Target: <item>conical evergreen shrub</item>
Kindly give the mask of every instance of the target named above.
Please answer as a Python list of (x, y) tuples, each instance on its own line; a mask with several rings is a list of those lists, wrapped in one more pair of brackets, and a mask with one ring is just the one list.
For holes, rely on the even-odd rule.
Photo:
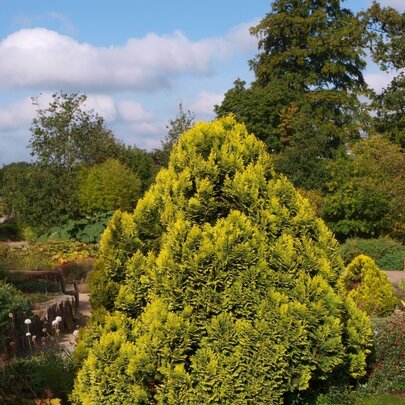
[(72, 399), (75, 404), (151, 404), (245, 404), (250, 403), (279, 404), (299, 393), (326, 387), (339, 376), (363, 376), (371, 331), (368, 318), (352, 301), (339, 295), (338, 282), (343, 266), (339, 256), (337, 243), (323, 222), (314, 215), (309, 205), (285, 178), (276, 176), (264, 145), (230, 116), (210, 123), (200, 123), (182, 135), (171, 155), (169, 167), (159, 173), (155, 183), (138, 204), (133, 214), (116, 212), (101, 241), (101, 257), (93, 274), (92, 287), (93, 305), (106, 307), (111, 313), (104, 318), (104, 328), (90, 331), (84, 338), (89, 353), (78, 374)]
[(387, 275), (380, 270), (372, 258), (365, 255), (359, 255), (350, 263), (342, 276), (340, 281), (344, 290), (348, 296), (364, 311), (369, 315), (384, 317), (390, 314), (395, 310), (398, 302), (392, 285), (388, 279)]

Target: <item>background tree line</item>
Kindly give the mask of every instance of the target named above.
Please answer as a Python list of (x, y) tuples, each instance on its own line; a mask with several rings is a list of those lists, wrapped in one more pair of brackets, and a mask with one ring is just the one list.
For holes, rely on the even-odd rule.
[[(351, 237), (376, 237), (388, 235), (405, 240), (404, 210), (405, 170), (403, 149), (405, 144), (405, 16), (392, 8), (375, 3), (367, 10), (355, 15), (338, 1), (306, 1), (295, 3), (285, 0), (272, 2), (271, 11), (250, 32), (258, 38), (259, 53), (249, 63), (256, 79), (249, 85), (238, 78), (226, 93), (223, 102), (215, 107), (217, 118), (231, 114), (267, 145), (277, 171), (286, 175), (312, 203), (341, 241)], [(29, 229), (37, 235), (56, 225), (62, 225), (68, 221), (117, 209), (132, 210), (139, 198), (152, 182), (159, 168), (167, 165), (170, 152), (181, 133), (192, 126), (195, 115), (180, 104), (178, 116), (167, 124), (168, 131), (161, 148), (150, 152), (121, 143), (106, 126), (103, 117), (85, 109), (86, 95), (56, 93), (47, 108), (39, 108), (31, 127), (30, 149), (35, 163), (13, 163), (0, 170), (2, 209), (7, 216), (15, 219), (20, 229)], [(391, 83), (379, 94), (368, 87), (363, 76), (368, 52), (382, 70), (395, 73)]]
[(160, 167), (167, 164), (169, 152), (181, 132), (192, 126), (194, 116), (191, 112), (184, 112), (181, 103), (178, 116), (167, 124), (168, 134), (162, 142), (162, 148), (149, 152), (134, 146), (124, 145), (105, 124), (103, 117), (91, 110), (86, 109), (86, 95), (77, 93), (69, 94), (61, 92), (53, 95), (51, 103), (45, 108), (39, 108), (38, 100), (34, 98), (33, 102), (38, 108), (30, 129), (31, 135), (29, 145), (34, 161), (30, 163), (24, 162), (11, 163), (0, 170), (0, 196), (2, 203), (2, 214), (14, 222), (24, 237), (34, 238), (43, 233), (73, 220), (79, 220), (84, 217), (101, 219), (100, 214), (120, 209), (129, 211), (134, 208), (138, 199), (149, 186)]

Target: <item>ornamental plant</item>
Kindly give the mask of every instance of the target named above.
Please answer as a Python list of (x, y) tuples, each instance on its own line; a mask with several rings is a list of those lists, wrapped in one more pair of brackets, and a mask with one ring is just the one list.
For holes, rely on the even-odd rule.
[(340, 281), (343, 287), (347, 292), (347, 296), (353, 299), (359, 308), (371, 315), (380, 316), (386, 316), (393, 312), (397, 305), (397, 301), (392, 284), (389, 281), (387, 275), (380, 270), (373, 259), (365, 255), (359, 255), (349, 264)]
[(108, 310), (84, 337), (81, 349), (80, 366), (71, 400), (76, 404), (111, 403), (164, 404), (253, 403), (279, 404), (297, 396), (324, 389), (343, 376), (356, 378), (364, 374), (371, 333), (368, 318), (350, 298), (339, 295), (338, 281), (343, 267), (336, 240), (323, 222), (315, 216), (307, 200), (301, 197), (288, 180), (275, 174), (266, 147), (230, 116), (210, 123), (199, 123), (182, 135), (171, 153), (168, 168), (160, 170), (155, 183), (138, 203), (134, 213), (116, 211), (100, 241), (100, 255), (91, 279), (92, 306)]

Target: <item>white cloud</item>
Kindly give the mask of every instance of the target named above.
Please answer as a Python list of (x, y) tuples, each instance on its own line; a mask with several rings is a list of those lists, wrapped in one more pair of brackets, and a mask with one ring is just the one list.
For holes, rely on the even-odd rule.
[(161, 147), (161, 140), (165, 135), (167, 131), (165, 123), (149, 122), (140, 122), (138, 123), (134, 123), (129, 126), (130, 133), (123, 136), (123, 141), (127, 144), (131, 145), (135, 145), (139, 147), (148, 150), (150, 150)]
[(150, 91), (170, 86), (172, 79), (180, 74), (206, 75), (211, 73), (213, 61), (219, 57), (224, 58), (256, 48), (256, 42), (248, 32), (249, 23), (234, 28), (222, 37), (210, 38), (193, 42), (180, 32), (162, 36), (151, 33), (140, 39), (129, 39), (125, 45), (116, 47), (96, 47), (86, 43), (81, 43), (70, 37), (44, 28), (23, 29), (8, 36), (0, 42), (0, 87), (5, 88), (33, 87), (40, 88), (78, 88), (86, 90), (139, 90)]
[(154, 118), (153, 113), (144, 110), (143, 106), (141, 104), (131, 100), (124, 100), (119, 102), (118, 103), (118, 109), (121, 116), (125, 121), (132, 122), (150, 121)]
[(223, 58), (227, 58), (233, 54), (241, 52), (245, 52), (257, 49), (257, 40), (254, 36), (250, 35), (249, 29), (258, 23), (258, 21), (251, 21), (251, 22), (239, 24), (231, 29), (228, 33), (221, 37), (207, 39), (201, 42), (199, 45), (204, 52), (209, 53), (211, 49), (216, 51), (219, 57)]
[(161, 135), (165, 132), (165, 125), (160, 123), (145, 122), (141, 122), (139, 123), (135, 123), (130, 125), (130, 129), (134, 134), (138, 134), (150, 136)]
[(405, 9), (405, 4), (404, 0), (380, 0), (379, 2), (383, 7), (387, 7), (388, 6), (393, 8), (401, 12), (403, 12)]
[[(18, 129), (25, 129), (27, 130), (36, 114), (37, 108), (46, 109), (52, 100), (52, 94), (49, 92), (44, 92), (37, 97), (38, 106), (32, 105), (32, 99), (29, 97), (16, 101), (4, 106), (0, 106), (0, 131), (12, 131)], [(113, 122), (116, 117), (116, 107), (113, 98), (107, 95), (93, 94), (88, 94), (86, 102), (85, 109), (89, 110), (93, 110), (104, 118), (108, 122)]]
[(380, 73), (371, 73), (365, 74), (364, 78), (368, 85), (378, 93), (380, 93), (383, 89), (387, 87), (395, 75), (392, 73), (378, 72)]
[(35, 115), (35, 106), (33, 106), (31, 98), (27, 97), (22, 100), (17, 101), (0, 108), (0, 131), (11, 131), (23, 127), (28, 127)]
[(113, 98), (107, 95), (93, 94), (88, 94), (86, 101), (86, 105), (88, 108), (93, 110), (105, 119), (106, 122), (113, 122), (116, 118), (116, 107)]
[(224, 93), (213, 93), (204, 91), (199, 93), (195, 101), (191, 103), (190, 108), (191, 111), (197, 114), (209, 115), (213, 114), (213, 109), (215, 105), (220, 105), (224, 97)]

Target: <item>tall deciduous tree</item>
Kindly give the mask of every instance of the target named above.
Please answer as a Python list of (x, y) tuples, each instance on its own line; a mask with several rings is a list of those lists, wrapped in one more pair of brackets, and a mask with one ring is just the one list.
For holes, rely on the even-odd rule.
[[(52, 226), (61, 224), (72, 218), (78, 217), (79, 213), (76, 189), (78, 185), (78, 170), (80, 166), (89, 166), (103, 162), (109, 158), (121, 156), (122, 147), (110, 130), (105, 127), (103, 118), (86, 107), (86, 96), (78, 93), (68, 94), (62, 92), (53, 94), (50, 104), (45, 108), (40, 108), (38, 98), (33, 99), (34, 104), (38, 107), (36, 116), (33, 120), (31, 128), (31, 136), (29, 144), (32, 156), (36, 157), (36, 162), (27, 169), (27, 178), (24, 184), (19, 185), (19, 191), (15, 190), (15, 196), (20, 195), (24, 197), (17, 205), (20, 209), (18, 214), (20, 223), (29, 225), (42, 231)], [(11, 187), (17, 186), (16, 182), (9, 178)]]
[(405, 73), (400, 73), (392, 80), (388, 87), (383, 90), (380, 94), (374, 94), (372, 103), (370, 107), (374, 115), (372, 119), (373, 129), (377, 134), (383, 135), (403, 148), (405, 148)]
[(31, 153), (41, 165), (57, 165), (71, 172), (74, 167), (80, 164), (90, 165), (103, 162), (107, 159), (119, 156), (120, 146), (111, 131), (105, 127), (104, 119), (92, 110), (86, 109), (86, 96), (82, 94), (68, 94), (60, 92), (53, 95), (52, 100), (47, 108), (39, 108), (38, 98), (34, 98), (34, 105), (38, 106), (37, 115), (32, 122), (30, 143)]
[(288, 180), (275, 176), (266, 147), (232, 118), (228, 117), (209, 123), (200, 123), (182, 135), (171, 153), (168, 168), (160, 171), (154, 184), (140, 201), (133, 214), (116, 212), (101, 240), (101, 257), (93, 274), (92, 297), (94, 306), (105, 305), (116, 313), (106, 317), (101, 334), (99, 326), (84, 337), (89, 354), (78, 374), (72, 398), (74, 403), (163, 403), (167, 404), (246, 403), (280, 404), (288, 397), (292, 400), (311, 391), (336, 383), (336, 375), (361, 376), (364, 371), (370, 333), (367, 317), (356, 308), (353, 301), (340, 298), (337, 283), (343, 264), (337, 252), (337, 243), (323, 222), (315, 217), (307, 201), (299, 195)]
[(168, 132), (162, 143), (161, 149), (155, 150), (155, 158), (158, 162), (159, 166), (167, 167), (171, 150), (177, 142), (182, 133), (190, 129), (194, 123), (195, 118), (195, 114), (189, 110), (184, 111), (182, 102), (179, 105), (179, 110), (175, 118), (169, 121), (167, 127)]
[(275, 166), (292, 178), (295, 184), (308, 189), (320, 188), (325, 177), (325, 162), (334, 156), (336, 150), (348, 141), (359, 136), (359, 120), (362, 110), (356, 95), (366, 90), (362, 71), (366, 65), (363, 59), (364, 31), (359, 20), (348, 9), (342, 8), (340, 0), (323, 1), (308, 0), (297, 2), (289, 0), (277, 0), (272, 3), (271, 10), (251, 32), (258, 37), (260, 53), (249, 63), (257, 78), (247, 90), (242, 82), (235, 82), (235, 87), (226, 94), (221, 106), (215, 107), (219, 117), (232, 113), (260, 138), (266, 142), (270, 151), (280, 153)]
[(256, 77), (256, 83), (262, 87), (276, 79), (282, 79), (289, 87), (301, 91), (315, 89), (350, 90), (364, 87), (364, 79), (362, 73), (365, 63), (361, 56), (365, 54), (362, 48), (363, 32), (359, 21), (350, 10), (341, 7), (341, 0), (306, 0), (297, 2), (290, 0), (275, 0), (271, 6), (272, 11), (264, 17), (259, 24), (251, 29), (251, 34), (258, 36), (260, 53), (250, 63)]
[(395, 69), (401, 69), (405, 67), (405, 44), (404, 40), (405, 26), (405, 13), (401, 13), (391, 7), (382, 7), (378, 2), (374, 1), (371, 7), (365, 12), (360, 13), (361, 19), (367, 31), (368, 46), (374, 61), (380, 65), (384, 70)]

